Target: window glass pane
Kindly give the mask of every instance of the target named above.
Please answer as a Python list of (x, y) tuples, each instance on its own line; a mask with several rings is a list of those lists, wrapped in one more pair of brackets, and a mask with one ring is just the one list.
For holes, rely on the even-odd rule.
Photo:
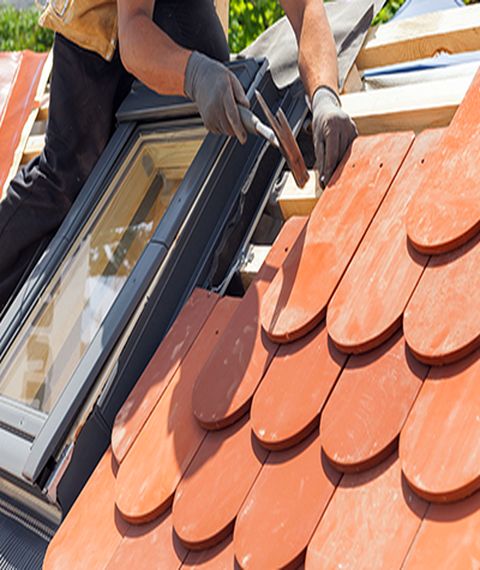
[(165, 134), (141, 135), (119, 172), (88, 221), (15, 340), (0, 365), (0, 394), (24, 403), (47, 413), (51, 410), (100, 327), (106, 315), (128, 278), (152, 236), (181, 182), (205, 135), (202, 127)]

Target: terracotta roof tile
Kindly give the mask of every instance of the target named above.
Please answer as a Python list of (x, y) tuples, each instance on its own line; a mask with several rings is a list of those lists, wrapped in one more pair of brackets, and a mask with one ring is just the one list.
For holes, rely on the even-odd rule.
[(419, 251), (435, 254), (453, 250), (467, 241), (480, 230), (480, 186), (478, 182), (478, 174), (477, 161), (472, 159), (480, 144), (480, 131), (478, 127), (480, 119), (480, 75), (478, 72), (451, 124), (444, 134), (430, 160), (432, 165), (423, 187), (412, 200), (407, 217), (407, 229), (409, 238)]
[(196, 289), (182, 310), (142, 375), (117, 415), (112, 432), (112, 448), (118, 462), (122, 461), (176, 372), (181, 362), (185, 357), (202, 327), (216, 304), (219, 297), (201, 289)]
[(438, 570), (458, 570), (475, 569), (479, 567), (480, 555), (480, 492), (462, 501), (447, 505), (431, 505), (428, 510), (419, 532), (403, 568), (407, 570), (423, 570), (427, 568), (434, 568)]
[(428, 153), (438, 142), (442, 131), (429, 131), (420, 135), (415, 142), (347, 271), (328, 306), (327, 325), (329, 335), (340, 349), (353, 353), (363, 352), (377, 347), (401, 326), (403, 312), (428, 260), (427, 256), (416, 254), (408, 243), (405, 226), (405, 216), (408, 205), (417, 190), (422, 187), (423, 179), (429, 170)]
[(330, 460), (339, 470), (347, 472), (364, 470), (377, 464), (390, 455), (397, 444), (400, 432), (422, 386), (422, 382), (429, 369), (415, 360), (409, 352), (402, 337), (399, 333), (385, 344), (367, 354), (351, 357), (340, 377), (322, 415), (320, 427), (321, 440), (324, 451)]
[(293, 567), (300, 562), (311, 537), (341, 477), (328, 463), (321, 452), (320, 441), (317, 431), (297, 446), (286, 451), (271, 453), (238, 515), (234, 531), (234, 550), (236, 558), (241, 567), (247, 569), (278, 568)]
[(124, 537), (114, 553), (105, 570), (118, 570), (122, 568), (133, 570), (160, 568), (179, 569), (188, 552), (174, 534), (173, 529), (171, 512), (167, 512), (162, 517), (148, 524), (129, 527)]
[(188, 547), (196, 550), (213, 546), (222, 540), (233, 528), (233, 523), (268, 454), (253, 438), (250, 423), (245, 419), (223, 430), (209, 433), (185, 474), (176, 492), (173, 507), (173, 520), (175, 529), (182, 542)]
[[(477, 568), (480, 557), (480, 382), (480, 350), (474, 350), (479, 336), (480, 308), (477, 300), (480, 236), (452, 252), (429, 259), (406, 244), (405, 210), (415, 188), (427, 193), (425, 179), (436, 179), (438, 149), (463, 120), (460, 115), (439, 141), (437, 132), (421, 136), (411, 148), (412, 134), (360, 138), (316, 209), (306, 230), (303, 218), (287, 222), (257, 278), (242, 300), (220, 300), (198, 290), (153, 360), (117, 424), (116, 443), (127, 441), (118, 473), (111, 452), (107, 453), (51, 544), (44, 568), (100, 568), (134, 565), (140, 568), (262, 569), (297, 568), (305, 568)], [(454, 360), (450, 365), (428, 369), (415, 355), (427, 362)], [(261, 304), (269, 335), (282, 341), (281, 346), (268, 337), (259, 320)], [(349, 356), (335, 347), (327, 328), (343, 351), (356, 352), (375, 347), (364, 354)], [(328, 328), (322, 320), (329, 300), (342, 279), (328, 312)], [(172, 357), (172, 350), (181, 344), (182, 350)], [(400, 326), (405, 305), (403, 336)], [(146, 413), (138, 414), (144, 400)], [(172, 514), (169, 508), (176, 491)]]
[(303, 218), (291, 218), (284, 227), (258, 275), (247, 291), (231, 321), (229, 328), (223, 336), (208, 361), (199, 374), (194, 391), (193, 400), (194, 414), (202, 426), (211, 429), (220, 428), (231, 424), (245, 413), (256, 389), (275, 353), (277, 348), (266, 336), (262, 330), (259, 319), (260, 303), (264, 294), (276, 272), (284, 261), (290, 248), (301, 232), (307, 221)]
[(297, 443), (317, 427), (320, 413), (334, 385), (347, 358), (336, 349), (328, 338), (324, 324), (303, 338), (290, 344), (281, 346), (272, 362), (253, 399), (251, 413), (252, 429), (259, 440), (266, 448), (275, 450), (287, 448)]
[[(403, 479), (398, 459), (394, 454), (380, 465), (361, 474), (344, 476), (308, 547), (305, 566), (306, 570), (317, 568), (336, 568), (344, 570), (379, 570), (400, 568), (420, 525), (428, 504), (417, 497), (408, 487)], [(437, 568), (428, 565), (423, 568)]]
[(271, 339), (281, 343), (297, 339), (312, 330), (324, 318), (328, 302), (357, 248), (413, 141), (413, 134), (381, 135), (357, 139), (329, 188), (324, 193), (314, 210), (305, 230), (296, 242), (281, 270), (276, 276), (264, 297), (261, 308), (262, 325)]
[(233, 538), (230, 534), (226, 539), (214, 547), (200, 551), (191, 551), (188, 555), (181, 570), (238, 570), (238, 564), (234, 561)]
[(478, 351), (468, 358), (443, 368), (432, 368), (423, 386), (401, 434), (400, 449), (402, 468), (410, 484), (421, 496), (434, 501), (453, 501), (463, 498), (480, 488), (480, 354)]
[(47, 59), (47, 54), (40, 54), (27, 51), (22, 52), (0, 53), (0, 150), (0, 198), (6, 183), (12, 174), (11, 169), (24, 128), (31, 113), (40, 104), (36, 100), (37, 92), (43, 68)]
[(117, 464), (110, 449), (108, 450), (99, 463), (62, 525), (61, 532), (57, 532), (48, 549), (44, 564), (44, 569), (51, 570), (64, 570), (68, 568), (74, 568), (80, 570), (89, 570), (95, 568), (105, 568), (120, 544), (128, 526), (115, 507), (115, 479), (117, 471)]
[(406, 309), (404, 319), (404, 329), (407, 342), (418, 359), (430, 364), (446, 364), (467, 355), (480, 345), (480, 328), (478, 291), (480, 291), (480, 235), (453, 252), (431, 258), (427, 267)]
[(193, 386), (199, 370), (206, 361), (211, 350), (221, 335), (238, 304), (238, 299), (223, 298), (216, 306), (186, 357), (177, 370), (173, 378), (120, 467), (116, 482), (116, 502), (119, 509), (127, 520), (139, 523), (149, 521), (160, 515), (170, 504), (179, 481), (198, 449), (206, 434), (193, 417), (191, 402)]

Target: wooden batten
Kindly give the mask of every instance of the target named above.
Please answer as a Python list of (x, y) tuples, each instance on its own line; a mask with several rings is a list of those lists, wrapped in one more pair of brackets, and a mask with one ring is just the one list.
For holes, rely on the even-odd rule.
[(408, 19), (391, 22), (385, 25), (381, 25), (370, 30), (364, 45), (356, 61), (357, 66), (361, 70), (431, 57), (444, 52), (451, 54), (479, 50), (480, 48), (480, 5), (473, 5), (463, 8), (456, 8), (448, 10), (430, 13)]
[(310, 176), (309, 180), (304, 188), (299, 188), (296, 183), (292, 174), (289, 174), (285, 183), (277, 198), (277, 202), (282, 213), (283, 218), (286, 220), (294, 216), (309, 216), (322, 194), (322, 190), (319, 184), (317, 173), (313, 170), (309, 172)]
[(258, 245), (250, 245), (248, 249), (245, 261), (240, 268), (239, 272), (240, 274), (243, 286), (247, 289), (259, 271), (266, 259), (271, 249), (271, 245)]
[(342, 105), (344, 109), (355, 121), (360, 134), (365, 135), (393, 131), (406, 131), (411, 130), (419, 132), (428, 128), (444, 127), (449, 124), (471, 83), (473, 79), (473, 74), (460, 77), (448, 79), (348, 94), (342, 96)]

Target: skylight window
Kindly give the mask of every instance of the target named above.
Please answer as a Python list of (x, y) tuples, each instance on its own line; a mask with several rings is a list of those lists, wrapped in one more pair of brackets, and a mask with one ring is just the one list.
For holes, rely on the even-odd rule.
[(205, 136), (203, 128), (197, 127), (172, 132), (141, 134), (124, 162), (122, 167), (96, 207), (66, 256), (3, 359), (0, 374), (0, 396), (19, 402), (46, 414), (50, 413), (101, 326), (156, 230)]

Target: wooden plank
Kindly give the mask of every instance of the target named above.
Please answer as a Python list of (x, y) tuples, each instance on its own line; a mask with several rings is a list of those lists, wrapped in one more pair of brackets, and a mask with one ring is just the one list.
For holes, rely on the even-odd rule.
[(41, 153), (44, 147), (45, 141), (45, 135), (31, 135), (27, 139), (21, 161), (21, 164), (25, 164), (37, 156)]
[(221, 21), (225, 34), (228, 38), (229, 22), (229, 0), (215, 0), (215, 4), (217, 12)]
[(48, 120), (49, 110), (50, 95), (46, 93), (45, 93), (41, 99), (40, 106), (36, 120), (39, 121), (44, 121)]
[(243, 285), (246, 290), (255, 278), (270, 251), (271, 247), (270, 245), (255, 245), (251, 244), (248, 249), (245, 262), (242, 265), (239, 270), (241, 279)]
[(343, 95), (341, 99), (343, 108), (356, 122), (359, 132), (364, 135), (384, 132), (412, 130), (418, 132), (428, 128), (444, 127), (449, 124), (456, 110), (463, 99), (473, 79), (473, 74), (461, 77), (369, 91)]
[(44, 147), (45, 141), (45, 135), (31, 135), (27, 140), (24, 148), (23, 155), (21, 160), (21, 164), (25, 164), (37, 156), (41, 153)]
[(356, 63), (359, 69), (364, 69), (431, 57), (442, 52), (453, 53), (480, 50), (480, 5), (473, 5), (460, 9), (459, 8), (426, 14), (413, 18), (392, 22), (386, 25), (376, 27), (369, 32), (365, 44), (358, 57)]
[(322, 190), (319, 184), (317, 173), (313, 171), (309, 171), (310, 177), (306, 185), (303, 189), (299, 188), (296, 183), (292, 174), (289, 174), (284, 186), (278, 195), (277, 202), (283, 215), (284, 219), (288, 219), (294, 216), (309, 216), (322, 194)]

